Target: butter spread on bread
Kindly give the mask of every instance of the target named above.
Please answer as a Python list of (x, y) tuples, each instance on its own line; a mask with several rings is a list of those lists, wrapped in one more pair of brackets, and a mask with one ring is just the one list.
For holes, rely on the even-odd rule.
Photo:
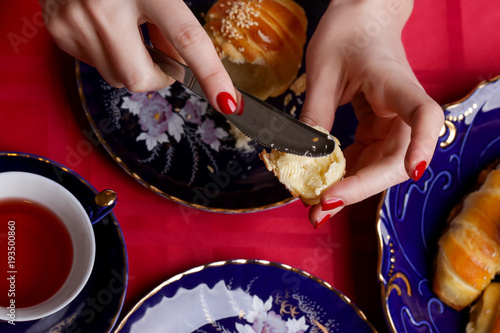
[[(290, 192), (294, 197), (298, 197), (305, 203), (312, 205), (319, 204), (321, 195), (326, 189), (334, 183), (342, 179), (345, 173), (346, 162), (340, 147), (338, 140), (334, 138), (337, 144), (332, 154), (322, 157), (315, 158), (302, 156), (281, 152), (273, 149), (269, 153), (264, 149), (259, 156), (264, 162), (268, 170), (273, 172), (279, 180)], [(326, 132), (325, 129), (317, 128)]]

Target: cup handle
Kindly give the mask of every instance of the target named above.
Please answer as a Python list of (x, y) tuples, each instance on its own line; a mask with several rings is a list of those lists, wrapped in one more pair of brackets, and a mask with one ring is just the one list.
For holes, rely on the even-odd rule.
[(104, 217), (113, 209), (116, 204), (117, 200), (117, 196), (116, 192), (110, 189), (107, 189), (100, 192), (96, 195), (94, 200), (95, 204), (90, 208), (89, 215), (90, 220), (93, 225), (98, 222)]

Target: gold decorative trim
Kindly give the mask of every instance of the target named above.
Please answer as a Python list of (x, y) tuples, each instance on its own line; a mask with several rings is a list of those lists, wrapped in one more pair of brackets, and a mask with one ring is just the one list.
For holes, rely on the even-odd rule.
[[(112, 220), (115, 227), (117, 229), (119, 238), (122, 244), (123, 244), (122, 249), (123, 258), (125, 258), (123, 273), (124, 281), (123, 290), (120, 297), (119, 302), (119, 307), (117, 312), (110, 320), (110, 326), (103, 333), (110, 333), (115, 325), (120, 314), (124, 303), (129, 276), (128, 267), (128, 258), (126, 250), (125, 241), (120, 227), (115, 217)], [(88, 182), (78, 174), (73, 171), (68, 169), (56, 162), (49, 159), (32, 155), (27, 153), (7, 152), (0, 152), (0, 156), (19, 157), (34, 159), (50, 164), (59, 166), (64, 171), (70, 173), (77, 178), (80, 182), (86, 186), (88, 186)], [(90, 188), (95, 195), (99, 193), (91, 186)]]
[(478, 105), (475, 103), (473, 103), (472, 107), (470, 107), (462, 114), (457, 115), (459, 116), (453, 116), (449, 115), (445, 118), (449, 121), (457, 122), (458, 121), (463, 121), (467, 117), (474, 112), (474, 110), (478, 108)]
[[(137, 303), (125, 316), (117, 327), (114, 333), (119, 333), (120, 331), (125, 325), (129, 319), (142, 305), (146, 301), (157, 293), (166, 286), (178, 280), (187, 275), (201, 271), (207, 268), (228, 265), (233, 265), (256, 264), (264, 266), (271, 266), (280, 268), (289, 271), (297, 273), (314, 281), (333, 292), (338, 296), (346, 303), (353, 308), (360, 318), (371, 328), (374, 333), (378, 333), (375, 328), (367, 319), (363, 312), (347, 297), (334, 288), (328, 283), (302, 270), (292, 267), (288, 265), (270, 261), (257, 259), (235, 259), (231, 260), (214, 262), (193, 268), (189, 270), (174, 276), (160, 284), (152, 290)], [(316, 325), (325, 333), (326, 329), (316, 322)]]
[(456, 128), (455, 124), (453, 123), (449, 120), (445, 120), (443, 127), (439, 135), (439, 137), (443, 137), (447, 134), (449, 135), (448, 136), (445, 141), (441, 142), (440, 145), (441, 148), (445, 148), (448, 146), (455, 140), (457, 131)]
[(401, 289), (398, 284), (394, 284), (394, 282), (397, 278), (402, 279), (405, 283), (407, 291), (407, 295), (411, 297), (412, 296), (412, 292), (411, 287), (409, 281), (407, 277), (404, 273), (400, 272), (398, 272), (392, 276), (388, 282), (388, 287), (385, 293), (385, 297), (384, 299), (386, 302), (388, 298), (392, 291), (392, 290), (396, 290), (398, 296), (402, 296)]
[[(457, 115), (453, 115), (449, 114), (446, 118), (441, 131), (438, 137), (444, 137), (447, 133), (448, 135), (445, 141), (440, 143), (440, 148), (446, 148), (455, 140), (456, 136), (456, 127), (455, 123), (463, 121), (477, 110), (479, 106), (475, 102), (469, 108), (462, 113)], [(457, 107), (470, 98), (475, 92), (489, 84), (493, 83), (500, 80), (500, 75), (490, 80), (484, 81), (477, 85), (471, 92), (461, 99), (453, 103), (447, 104), (443, 106), (443, 110), (450, 110)]]
[(114, 161), (129, 175), (141, 184), (147, 188), (161, 196), (183, 205), (202, 210), (223, 213), (246, 213), (263, 211), (281, 206), (291, 202), (299, 200), (291, 196), (284, 200), (271, 204), (252, 208), (232, 209), (224, 208), (208, 207), (183, 200), (167, 193), (150, 184), (135, 173), (114, 153), (101, 134), (90, 113), (86, 99), (83, 90), (80, 68), (80, 61), (75, 60), (75, 70), (78, 90), (83, 109), (94, 133), (102, 145)]

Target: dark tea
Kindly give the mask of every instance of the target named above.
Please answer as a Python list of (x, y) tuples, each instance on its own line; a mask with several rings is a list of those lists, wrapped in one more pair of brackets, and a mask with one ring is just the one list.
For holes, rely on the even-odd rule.
[(49, 209), (38, 203), (17, 199), (0, 199), (0, 306), (7, 307), (14, 303), (16, 308), (23, 308), (36, 305), (48, 299), (58, 291), (67, 279), (73, 262), (73, 245), (67, 228), (58, 216)]

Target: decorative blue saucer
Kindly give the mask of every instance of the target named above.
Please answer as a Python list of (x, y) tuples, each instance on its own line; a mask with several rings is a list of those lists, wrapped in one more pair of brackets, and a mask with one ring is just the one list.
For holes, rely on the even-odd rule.
[[(128, 266), (126, 248), (120, 227), (113, 213), (110, 213), (93, 226), (96, 242), (96, 252), (95, 265), (87, 284), (75, 300), (59, 311), (47, 317), (40, 320), (24, 322), (17, 322), (13, 325), (0, 321), (0, 332), (7, 333), (88, 332), (111, 332), (117, 321), (123, 305), (128, 281)], [(11, 152), (0, 152), (0, 172), (15, 171), (31, 172), (51, 179), (59, 183), (69, 190), (82, 204), (84, 208), (95, 206), (93, 200), (98, 192), (86, 181), (77, 174), (63, 166), (43, 157), (23, 153)]]
[[(185, 205), (205, 210), (220, 212), (252, 212), (280, 206), (294, 199), (272, 173), (267, 170), (257, 154), (263, 149), (252, 141), (247, 146), (239, 147), (225, 118), (220, 115), (207, 112), (207, 104), (178, 84), (158, 91), (143, 93), (132, 93), (125, 89), (115, 89), (106, 83), (96, 69), (78, 61), (76, 67), (80, 95), (85, 112), (96, 135), (111, 157), (133, 178), (160, 195)], [(339, 139), (343, 148), (352, 143), (357, 122), (351, 107), (347, 105), (339, 109), (332, 134)], [(305, 94), (297, 94), (290, 90), (279, 96), (266, 101), (289, 114), (299, 117)], [(308, 18), (307, 36), (310, 38), (329, 2), (325, 0), (317, 1), (297, 0), (304, 9)], [(185, 1), (203, 24), (203, 16), (215, 1), (211, 0)], [(305, 72), (305, 63), (303, 63), (298, 76)], [(148, 40), (147, 32), (145, 28), (143, 36)]]
[(259, 260), (230, 260), (232, 261), (217, 262), (195, 268), (171, 278), (160, 285), (143, 298), (126, 316), (117, 328), (116, 333), (170, 332), (183, 333), (206, 333), (210, 332), (241, 333), (267, 332), (284, 333), (353, 332), (359, 333), (375, 331), (363, 314), (349, 299), (325, 282), (305, 272), (283, 264)]
[(435, 154), (426, 172), (418, 182), (408, 181), (387, 190), (382, 200), (379, 215), (378, 229), (380, 246), (379, 277), (382, 286), (383, 304), (388, 325), (394, 332), (465, 332), (465, 326), (468, 320), (468, 308), (459, 312), (450, 308), (440, 301), (432, 291), (433, 261), (436, 254), (439, 236), (445, 227), (447, 218), (450, 212), (472, 188), (480, 171), (500, 156), (500, 81), (498, 77), (492, 81), (482, 83), (466, 98), (456, 103), (444, 107), (446, 119)]

